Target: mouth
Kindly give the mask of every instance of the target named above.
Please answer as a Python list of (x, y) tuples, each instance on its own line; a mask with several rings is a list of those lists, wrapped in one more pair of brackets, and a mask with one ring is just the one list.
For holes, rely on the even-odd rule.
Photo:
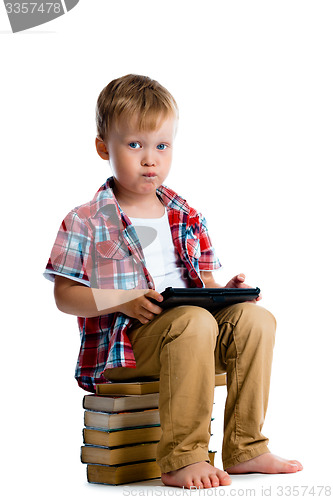
[(154, 178), (158, 176), (154, 173), (146, 173), (148, 174), (143, 174), (143, 177), (150, 178)]

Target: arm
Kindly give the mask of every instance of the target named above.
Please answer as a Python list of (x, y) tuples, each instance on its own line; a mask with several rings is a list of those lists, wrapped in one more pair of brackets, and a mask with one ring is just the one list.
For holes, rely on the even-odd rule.
[(56, 274), (55, 279), (54, 293), (56, 304), (59, 310), (66, 313), (88, 318), (119, 312), (131, 317), (138, 319), (141, 323), (146, 323), (156, 315), (163, 311), (161, 308), (150, 301), (148, 297), (154, 298), (158, 301), (162, 301), (163, 297), (155, 290), (137, 289), (130, 290), (102, 289), (93, 289), (73, 280), (57, 275)]

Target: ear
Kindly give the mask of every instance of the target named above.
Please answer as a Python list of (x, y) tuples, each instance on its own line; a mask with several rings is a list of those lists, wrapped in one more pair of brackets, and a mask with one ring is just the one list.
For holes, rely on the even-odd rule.
[(106, 145), (102, 139), (98, 136), (97, 135), (95, 142), (96, 149), (98, 154), (101, 158), (105, 160), (109, 160), (109, 154)]

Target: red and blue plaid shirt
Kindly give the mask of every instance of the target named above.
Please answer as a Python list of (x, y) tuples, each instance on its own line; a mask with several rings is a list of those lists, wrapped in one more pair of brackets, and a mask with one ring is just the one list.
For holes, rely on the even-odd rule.
[[(142, 248), (135, 230), (130, 220), (119, 206), (112, 190), (113, 179), (111, 176), (98, 191), (92, 201), (73, 209), (63, 220), (56, 238), (44, 275), (48, 279), (54, 282), (54, 275), (60, 275), (80, 282), (92, 288), (117, 289), (154, 288), (154, 282), (147, 269)], [(75, 377), (82, 388), (94, 392), (96, 384), (106, 382), (102, 372), (106, 369), (117, 367), (136, 367), (132, 346), (126, 332), (134, 320), (120, 312), (91, 318), (78, 317), (81, 345), (75, 373)], [(203, 287), (204, 284), (200, 277), (200, 271), (205, 270), (210, 271), (222, 267), (213, 249), (204, 217), (188, 205), (186, 201), (162, 184), (155, 193), (166, 207), (174, 245), (187, 270), (189, 287)]]

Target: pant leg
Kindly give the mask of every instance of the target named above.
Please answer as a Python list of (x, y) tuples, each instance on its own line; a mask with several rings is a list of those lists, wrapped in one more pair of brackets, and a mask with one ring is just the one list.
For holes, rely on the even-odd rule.
[(215, 353), (215, 361), (217, 371), (227, 370), (227, 396), (225, 409), (224, 432), (222, 455), (224, 469), (236, 464), (250, 459), (269, 451), (267, 447), (268, 440), (261, 432), (267, 408), (276, 323), (273, 315), (265, 309), (255, 304), (247, 302), (213, 312), (214, 317), (219, 325), (219, 331)]
[(214, 353), (218, 331), (218, 325), (212, 314), (203, 308), (192, 306), (181, 306), (162, 312), (147, 324), (130, 329), (129, 334), (138, 368), (114, 368), (105, 372), (104, 376), (111, 380), (129, 380), (143, 377), (160, 378), (160, 413), (162, 436), (157, 451), (157, 460), (162, 472), (168, 472), (199, 461), (208, 461), (208, 446), (210, 438), (210, 426), (214, 395), (215, 375)]
[(222, 456), (225, 468), (267, 452), (267, 440), (261, 431), (267, 407), (270, 375), (275, 328), (275, 319), (269, 312), (255, 304), (243, 303), (210, 313), (202, 308), (183, 306), (161, 313), (153, 321), (134, 330), (129, 334), (137, 362), (137, 369), (115, 368), (104, 374), (112, 380), (129, 380), (144, 376), (160, 379), (160, 414), (163, 434), (158, 450), (158, 459), (162, 472), (167, 472), (201, 460), (208, 460), (207, 454), (214, 383), (214, 357), (211, 352), (212, 344), (215, 348), (216, 372), (227, 371), (227, 385), (228, 393), (225, 412), (225, 427)]

